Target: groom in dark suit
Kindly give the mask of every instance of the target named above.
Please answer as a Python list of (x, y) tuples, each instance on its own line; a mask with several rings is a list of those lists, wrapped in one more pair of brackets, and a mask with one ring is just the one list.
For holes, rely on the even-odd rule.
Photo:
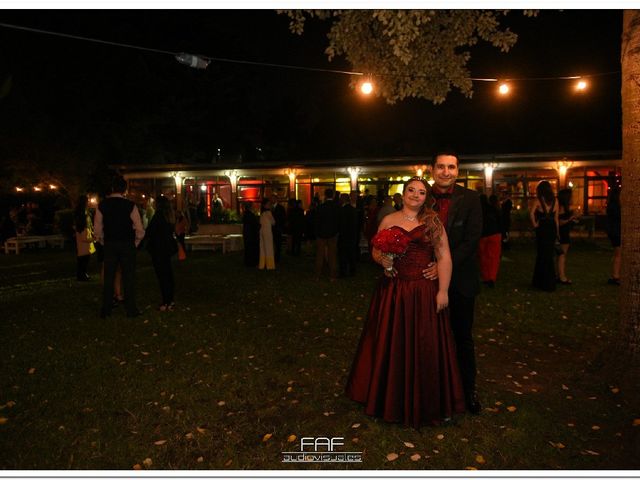
[[(449, 291), (450, 322), (455, 339), (458, 361), (464, 389), (467, 409), (474, 414), (480, 413), (481, 407), (476, 390), (476, 369), (475, 352), (472, 331), (474, 316), (475, 297), (480, 291), (479, 269), (477, 261), (477, 249), (482, 230), (482, 211), (478, 193), (455, 184), (458, 174), (458, 156), (452, 152), (443, 152), (435, 155), (432, 160), (432, 177), (434, 181), (432, 193), (436, 201), (434, 208), (446, 229), (453, 263), (452, 276)], [(435, 266), (423, 271), (426, 278), (433, 279), (438, 278)]]

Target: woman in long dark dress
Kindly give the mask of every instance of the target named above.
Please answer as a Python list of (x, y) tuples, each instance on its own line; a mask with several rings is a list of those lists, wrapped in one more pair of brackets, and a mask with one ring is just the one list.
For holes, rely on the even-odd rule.
[[(449, 325), (448, 294), (452, 265), (446, 233), (435, 212), (426, 205), (427, 198), (432, 204), (428, 186), (421, 178), (415, 177), (404, 185), (402, 209), (384, 217), (378, 230), (389, 228), (409, 237), (411, 241), (405, 254), (395, 260), (373, 247), (372, 258), (386, 269), (374, 293), (346, 388), (348, 398), (364, 404), (366, 414), (382, 418), (390, 422), (400, 422), (418, 428), (424, 424), (437, 424), (465, 410), (464, 395), (456, 358), (454, 339)], [(433, 259), (434, 253), (438, 261), (438, 280), (426, 280), (421, 273)]]
[(170, 258), (178, 252), (178, 246), (174, 234), (175, 229), (174, 226), (175, 218), (168, 198), (164, 196), (159, 196), (156, 201), (156, 211), (148, 226), (145, 234), (145, 238), (148, 250), (151, 254), (153, 266), (157, 277), (161, 291), (162, 303), (157, 309), (161, 311), (171, 311), (175, 308), (174, 299), (174, 292), (175, 286), (173, 272)]
[(540, 181), (536, 188), (537, 200), (536, 198), (534, 207), (530, 210), (530, 215), (531, 221), (535, 230), (536, 242), (536, 257), (533, 277), (532, 282), (533, 287), (546, 291), (555, 291), (556, 287), (556, 277), (554, 257), (555, 253), (555, 242), (559, 235), (558, 224), (558, 210), (552, 188), (548, 181)]

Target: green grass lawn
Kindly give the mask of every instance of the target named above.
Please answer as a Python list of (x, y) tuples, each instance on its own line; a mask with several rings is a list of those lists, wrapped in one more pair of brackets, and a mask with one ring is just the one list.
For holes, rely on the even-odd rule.
[[(568, 272), (574, 286), (560, 286), (555, 293), (536, 292), (528, 288), (535, 255), (531, 244), (523, 240), (506, 253), (495, 289), (485, 289), (478, 298), (475, 331), (478, 360), (478, 387), (485, 411), (479, 416), (460, 415), (448, 426), (417, 430), (367, 417), (360, 406), (344, 397), (343, 389), (374, 285), (382, 269), (364, 261), (356, 277), (333, 283), (313, 280), (313, 258), (310, 252), (297, 259), (285, 256), (277, 272), (267, 272), (243, 268), (241, 254), (196, 252), (176, 267), (178, 309), (171, 313), (158, 313), (159, 293), (147, 253), (138, 255), (137, 297), (143, 316), (128, 320), (120, 307), (107, 321), (98, 318), (100, 291), (99, 281), (79, 285), (74, 279), (75, 257), (71, 251), (28, 251), (18, 256), (0, 255), (0, 469), (131, 469), (135, 465), (155, 469), (507, 469), (627, 469), (640, 467), (640, 425), (638, 381), (627, 381), (624, 366), (603, 365), (601, 354), (617, 335), (619, 288), (607, 285), (611, 250), (602, 243), (576, 243), (570, 250)], [(344, 451), (363, 451), (363, 464), (282, 464), (280, 452), (297, 450), (302, 436), (345, 437)]]

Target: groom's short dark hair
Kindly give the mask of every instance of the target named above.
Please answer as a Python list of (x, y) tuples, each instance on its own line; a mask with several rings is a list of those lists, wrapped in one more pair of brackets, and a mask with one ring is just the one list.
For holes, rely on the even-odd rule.
[(444, 149), (442, 150), (438, 150), (433, 156), (431, 160), (431, 166), (435, 166), (438, 157), (441, 156), (451, 156), (455, 157), (458, 165), (459, 167), (460, 162), (458, 154), (452, 149)]

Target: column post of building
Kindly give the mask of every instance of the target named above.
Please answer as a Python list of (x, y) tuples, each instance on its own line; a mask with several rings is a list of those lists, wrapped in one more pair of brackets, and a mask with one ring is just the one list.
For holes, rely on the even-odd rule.
[(284, 171), (285, 175), (287, 175), (289, 179), (289, 199), (296, 199), (296, 193), (295, 189), (298, 172), (296, 168), (286, 168)]
[(494, 170), (499, 166), (495, 163), (483, 163), (484, 171), (484, 191), (487, 196), (490, 196), (493, 192), (493, 174)]
[(358, 191), (358, 175), (360, 171), (360, 167), (348, 167), (347, 170), (350, 176), (350, 188), (352, 192), (354, 191)]
[(230, 181), (231, 189), (231, 209), (238, 211), (237, 210), (237, 191), (238, 173), (235, 169), (231, 171), (224, 171), (224, 175), (228, 177)]
[(567, 175), (568, 171), (572, 164), (573, 163), (565, 160), (556, 162), (556, 169), (559, 175), (559, 179), (558, 190), (566, 188), (566, 183)]
[(181, 176), (179, 172), (174, 172), (170, 175), (174, 178), (176, 190), (176, 208), (178, 211), (183, 209), (182, 186), (183, 177)]

